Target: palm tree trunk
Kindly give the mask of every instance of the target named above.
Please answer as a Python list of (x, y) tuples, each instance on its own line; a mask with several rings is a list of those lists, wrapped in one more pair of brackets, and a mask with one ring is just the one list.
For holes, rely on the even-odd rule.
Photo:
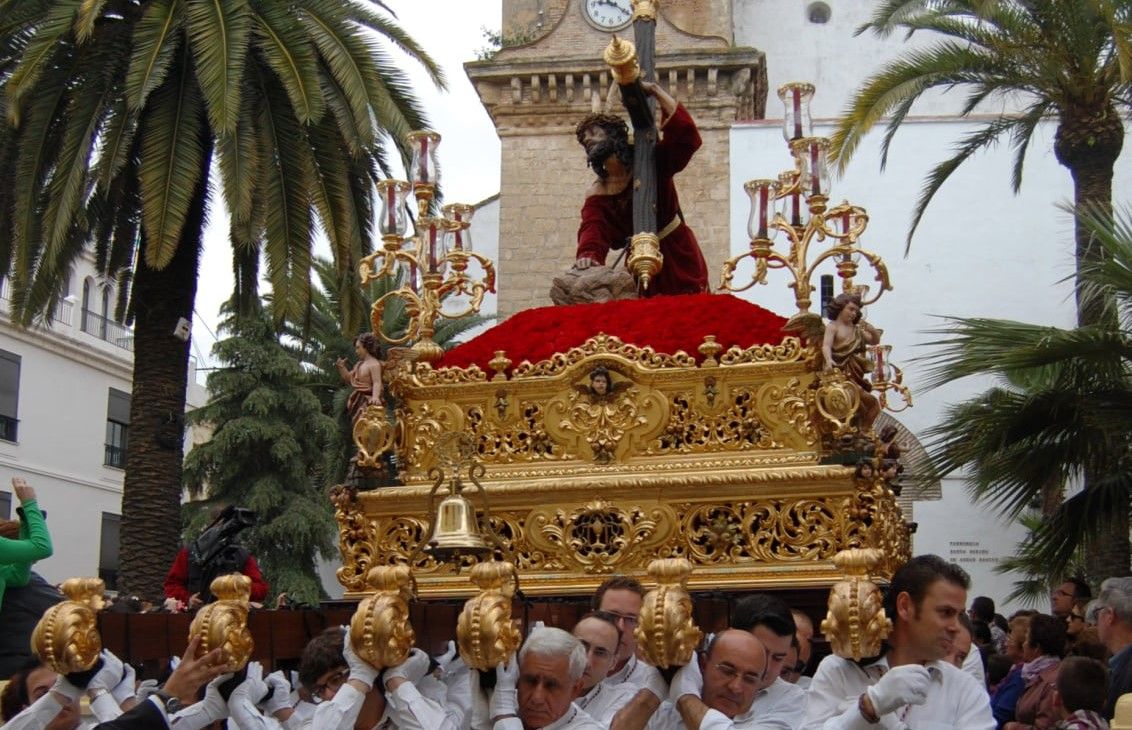
[(1129, 541), (1129, 514), (1127, 510), (1122, 513), (1112, 515), (1108, 523), (1098, 530), (1097, 534), (1085, 540), (1085, 566), (1090, 583), (1098, 583), (1109, 577), (1121, 577), (1130, 575), (1130, 563), (1132, 559)]
[(163, 595), (163, 581), (180, 545), (184, 420), (188, 368), (189, 344), (172, 335), (180, 316), (191, 320), (196, 293), (202, 229), (206, 210), (206, 183), (212, 148), (207, 139), (200, 183), (195, 190), (177, 249), (168, 266), (158, 271), (145, 265), (143, 255), (139, 255), (132, 292), (135, 348), (129, 439), (127, 449), (120, 541), (120, 590), (156, 599)]

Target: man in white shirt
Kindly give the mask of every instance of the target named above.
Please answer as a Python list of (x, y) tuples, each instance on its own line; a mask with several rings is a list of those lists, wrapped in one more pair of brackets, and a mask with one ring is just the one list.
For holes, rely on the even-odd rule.
[(582, 685), (574, 702), (596, 721), (607, 726), (611, 724), (617, 712), (631, 700), (639, 689), (627, 683), (613, 684), (604, 680), (616, 660), (621, 631), (617, 624), (617, 617), (605, 612), (595, 611), (582, 618), (575, 626), (572, 633), (581, 642), (587, 653), (587, 662), (582, 677)]
[(803, 730), (862, 730), (879, 726), (891, 730), (910, 728), (917, 730), (993, 730), (996, 725), (984, 690), (971, 675), (943, 660), (951, 650), (959, 625), (958, 617), (965, 609), (969, 577), (961, 567), (930, 554), (913, 558), (894, 575), (886, 600), (886, 609), (894, 624), (885, 653), (875, 661), (859, 663), (833, 655), (826, 657), (818, 668), (808, 693)]
[(518, 653), (517, 662), (514, 658), (506, 665), (499, 665), (496, 670), (496, 686), (492, 694), (489, 707), (490, 724), (494, 730), (604, 730), (602, 726), (572, 702), (582, 684), (582, 676), (587, 665), (586, 652), (581, 642), (570, 634), (560, 629), (542, 626), (532, 630)]
[(605, 581), (595, 592), (593, 604), (595, 610), (607, 613), (615, 617), (621, 633), (617, 658), (611, 670), (607, 681), (613, 684), (628, 683), (640, 689), (663, 681), (657, 669), (637, 658), (637, 647), (635, 633), (644, 599), (644, 589), (637, 580), (624, 576), (613, 576)]
[(802, 721), (805, 702), (804, 690), (781, 678), (783, 665), (796, 638), (796, 625), (793, 612), (782, 600), (768, 593), (756, 593), (740, 599), (733, 608), (731, 623), (732, 628), (751, 632), (765, 648), (767, 653), (766, 679), (759, 689), (751, 708), (752, 726), (764, 730), (794, 730)]

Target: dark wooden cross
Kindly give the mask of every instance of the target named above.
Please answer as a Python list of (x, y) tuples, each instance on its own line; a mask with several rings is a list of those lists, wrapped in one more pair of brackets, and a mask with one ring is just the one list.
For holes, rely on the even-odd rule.
[(655, 119), (655, 101), (641, 86), (641, 80), (655, 81), (655, 19), (640, 16), (637, 12), (633, 22), (634, 38), (640, 71), (638, 79), (631, 83), (620, 85), (622, 102), (630, 118), (634, 131), (633, 202), (633, 233), (657, 233), (657, 184), (655, 158), (655, 151), (658, 135)]

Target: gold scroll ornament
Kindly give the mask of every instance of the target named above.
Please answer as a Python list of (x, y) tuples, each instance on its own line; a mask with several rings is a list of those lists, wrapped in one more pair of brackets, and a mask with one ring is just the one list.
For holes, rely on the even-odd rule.
[(368, 404), (363, 410), (353, 425), (352, 436), (358, 450), (356, 463), (359, 468), (375, 469), (381, 466), (384, 455), (392, 448), (395, 437), (395, 426), (388, 420), (384, 406), (379, 404)]
[(823, 621), (821, 627), (835, 655), (856, 661), (880, 654), (882, 642), (891, 632), (892, 622), (884, 613), (883, 597), (877, 585), (870, 580), (869, 574), (879, 563), (884, 555), (879, 549), (847, 549), (833, 556), (833, 562), (845, 575), (844, 579), (834, 584), (830, 592), (827, 617)]
[(221, 648), (221, 662), (227, 665), (232, 672), (237, 672), (244, 668), (251, 657), (255, 645), (247, 624), (251, 585), (251, 579), (243, 574), (233, 573), (215, 578), (210, 585), (210, 591), (217, 600), (201, 608), (192, 621), (189, 632), (190, 639), (199, 636), (198, 656), (202, 656), (217, 648)]
[(647, 572), (658, 585), (646, 594), (635, 633), (636, 640), (646, 662), (660, 669), (686, 665), (690, 660), (703, 635), (693, 621), (693, 604), (685, 586), (692, 571), (692, 563), (682, 558), (656, 559), (649, 564)]
[(469, 667), (482, 671), (492, 671), (498, 664), (505, 663), (515, 654), (521, 642), (522, 636), (511, 616), (512, 601), (518, 585), (517, 571), (513, 564), (494, 560), (476, 564), (470, 571), (470, 578), (480, 589), (479, 593), (467, 601), (458, 619), (457, 638), (460, 656)]
[(366, 575), (367, 588), (374, 593), (361, 601), (351, 620), (349, 632), (352, 645), (356, 654), (378, 670), (399, 665), (407, 658), (415, 641), (415, 633), (409, 622), (409, 610), (408, 601), (412, 595), (412, 578), (407, 565), (373, 567)]
[(67, 599), (47, 610), (36, 625), (31, 638), (31, 646), (42, 662), (58, 674), (65, 674), (87, 670), (94, 666), (103, 647), (97, 625), (97, 612), (104, 607), (103, 593), (105, 589), (103, 580), (96, 578), (71, 578), (62, 583), (61, 590)]

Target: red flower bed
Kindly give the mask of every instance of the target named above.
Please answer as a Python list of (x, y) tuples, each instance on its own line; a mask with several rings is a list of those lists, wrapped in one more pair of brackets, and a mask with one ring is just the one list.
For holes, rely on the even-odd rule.
[(695, 294), (567, 306), (552, 306), (523, 311), (477, 337), (448, 351), (436, 367), (466, 367), (474, 363), (487, 373), (492, 372), (488, 364), (497, 350), (503, 350), (514, 366), (525, 360), (537, 362), (579, 345), (602, 332), (641, 347), (650, 346), (659, 352), (671, 354), (681, 350), (699, 360), (703, 359), (697, 350), (706, 335), (714, 335), (725, 351), (735, 344), (745, 348), (758, 344), (779, 344), (786, 334), (781, 329), (786, 319), (768, 310), (729, 294)]

